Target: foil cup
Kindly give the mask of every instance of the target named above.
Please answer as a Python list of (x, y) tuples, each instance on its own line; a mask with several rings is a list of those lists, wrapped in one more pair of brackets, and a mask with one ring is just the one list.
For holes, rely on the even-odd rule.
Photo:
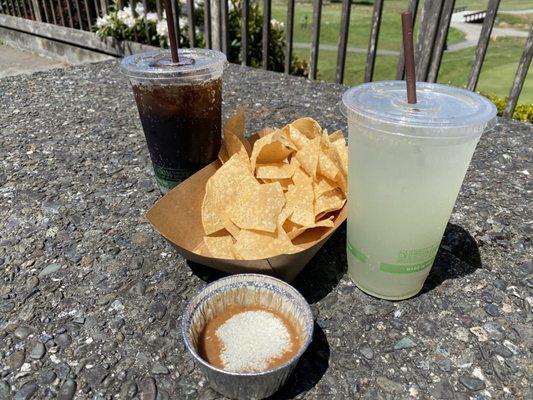
[[(182, 320), (182, 333), (186, 347), (214, 390), (229, 398), (236, 399), (263, 399), (275, 393), (286, 381), (296, 366), (298, 361), (311, 342), (313, 334), (313, 318), (309, 305), (300, 293), (287, 283), (269, 276), (256, 274), (239, 274), (220, 279), (203, 288), (186, 306)], [(207, 322), (214, 316), (233, 305), (262, 305), (279, 311), (292, 322), (301, 340), (301, 347), (294, 357), (278, 367), (261, 372), (231, 372), (220, 369), (210, 364), (200, 357), (198, 353), (198, 339)]]

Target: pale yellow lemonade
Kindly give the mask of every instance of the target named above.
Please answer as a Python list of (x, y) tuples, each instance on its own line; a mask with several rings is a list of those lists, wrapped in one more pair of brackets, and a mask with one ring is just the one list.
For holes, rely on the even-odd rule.
[(407, 105), (404, 81), (385, 81), (361, 85), (347, 90), (343, 96), (343, 110), (348, 118), (349, 180), (348, 202), (347, 247), (348, 273), (357, 286), (367, 293), (386, 299), (404, 299), (414, 295), (420, 291), (435, 259), (444, 231), (476, 146), (482, 133), (496, 124), (496, 108), (490, 101), (473, 92), (439, 84), (417, 83), (418, 103)]
[[(349, 193), (356, 193), (348, 211), (348, 263), (349, 273), (362, 289), (372, 294), (389, 293), (391, 298), (409, 296), (419, 291), (427, 276), (431, 266), (478, 139), (457, 141), (453, 144), (388, 135), (380, 135), (367, 130), (363, 127), (352, 124), (349, 129)], [(375, 274), (379, 271), (387, 274)]]

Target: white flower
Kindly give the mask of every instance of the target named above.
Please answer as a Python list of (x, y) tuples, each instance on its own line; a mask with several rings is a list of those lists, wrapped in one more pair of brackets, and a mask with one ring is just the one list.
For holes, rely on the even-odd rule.
[(194, 0), (194, 7), (197, 8), (201, 6), (203, 3), (204, 5), (204, 0)]
[(229, 0), (231, 1), (228, 1), (228, 12), (230, 12), (234, 10), (234, 6), (233, 1)]
[(150, 22), (157, 22), (158, 20), (158, 18), (157, 13), (153, 12), (148, 12), (146, 15), (146, 20)]
[(97, 28), (100, 29), (104, 28), (108, 26), (110, 21), (110, 16), (106, 14), (106, 15), (97, 18), (96, 23)]
[(134, 26), (136, 22), (136, 21), (132, 14), (132, 10), (130, 6), (127, 6), (117, 12), (117, 18), (125, 25), (130, 28)]
[(134, 27), (136, 23), (136, 19), (133, 17), (126, 17), (123, 22), (126, 26), (130, 28)]
[(158, 35), (164, 37), (168, 37), (168, 31), (167, 22), (165, 19), (161, 19), (163, 20), (158, 21), (156, 25), (156, 31)]
[(124, 23), (125, 20), (132, 17), (131, 9), (128, 5), (128, 7), (124, 7), (124, 9), (118, 11), (117, 13), (117, 17), (120, 21)]
[(283, 29), (284, 27), (284, 23), (280, 21), (275, 19), (271, 19), (271, 23), (272, 27), (279, 29)]
[(136, 10), (137, 15), (142, 16), (144, 16), (145, 12), (144, 7), (142, 3), (137, 3), (135, 7), (135, 12)]
[(185, 16), (180, 16), (179, 19), (179, 25), (180, 29), (183, 29), (188, 26), (188, 18)]

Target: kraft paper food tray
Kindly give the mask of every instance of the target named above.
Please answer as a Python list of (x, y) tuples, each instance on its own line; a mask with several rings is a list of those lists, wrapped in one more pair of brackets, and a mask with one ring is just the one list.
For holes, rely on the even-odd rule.
[[(292, 242), (302, 247), (302, 251), (292, 254), (284, 254), (260, 260), (234, 260), (215, 258), (197, 254), (192, 251), (203, 242), (204, 232), (201, 217), (201, 208), (204, 195), (206, 182), (222, 165), (220, 161), (216, 160), (193, 175), (170, 191), (154, 204), (146, 215), (148, 220), (159, 233), (176, 248), (179, 254), (191, 261), (228, 273), (261, 273), (274, 276), (289, 282), (294, 279), (334, 232), (346, 219), (346, 205), (340, 210), (334, 213), (334, 226), (330, 228), (318, 228), (306, 231)], [(264, 130), (248, 139), (251, 143), (271, 130)]]

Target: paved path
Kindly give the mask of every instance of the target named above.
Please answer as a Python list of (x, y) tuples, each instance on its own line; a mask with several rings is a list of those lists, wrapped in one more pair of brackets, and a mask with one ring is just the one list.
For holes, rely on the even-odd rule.
[[(462, 12), (453, 14), (452, 17), (450, 26), (459, 30), (465, 34), (465, 41), (450, 45), (447, 51), (457, 51), (471, 47), (476, 47), (482, 27), (482, 23), (464, 23), (464, 15), (474, 12), (471, 10)], [(511, 36), (514, 37), (527, 37), (529, 32), (510, 28), (502, 28), (494, 27), (491, 34), (491, 37)]]
[(18, 49), (4, 44), (0, 44), (0, 78), (8, 76), (33, 73), (37, 71), (48, 70), (54, 68), (60, 68), (69, 64), (41, 56), (35, 53)]

